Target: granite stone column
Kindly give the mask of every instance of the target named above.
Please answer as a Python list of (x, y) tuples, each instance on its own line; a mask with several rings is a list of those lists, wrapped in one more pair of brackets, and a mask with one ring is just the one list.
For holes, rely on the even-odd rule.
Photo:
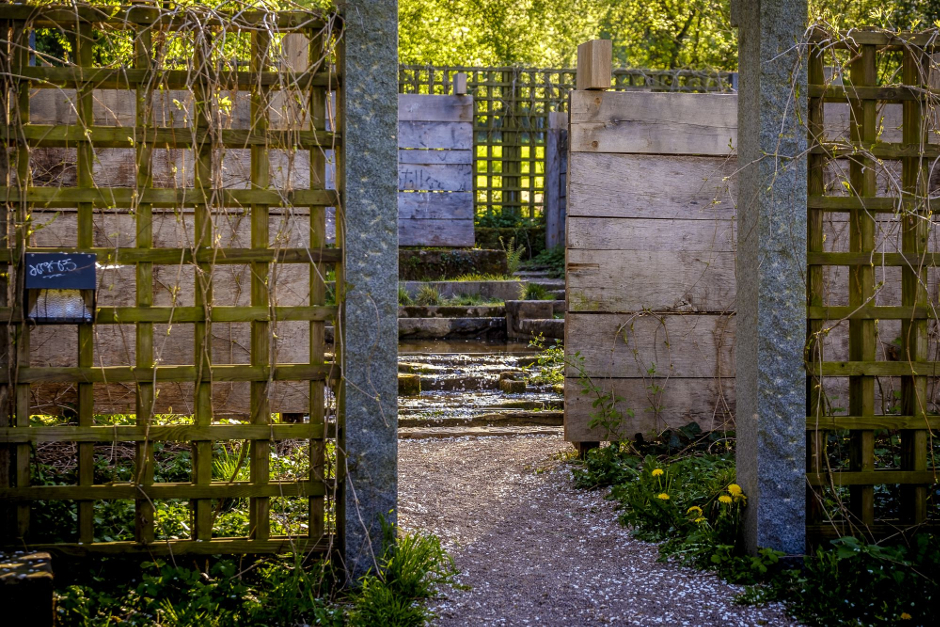
[(342, 141), (338, 165), (338, 182), (346, 187), (338, 220), (345, 235), (344, 249), (346, 296), (341, 312), (342, 332), (336, 340), (343, 343), (343, 390), (345, 410), (345, 430), (339, 434), (339, 445), (345, 453), (346, 479), (338, 503), (337, 523), (344, 535), (343, 555), (348, 575), (353, 582), (371, 568), (382, 552), (380, 515), (394, 523), (397, 504), (397, 392), (398, 180), (397, 167), (398, 145), (398, 0), (348, 0), (340, 4), (345, 20), (345, 53), (339, 60), (344, 97), (340, 102)]
[(736, 416), (738, 480), (748, 498), (745, 521), (745, 539), (749, 552), (765, 546), (793, 555), (804, 552), (805, 528), (805, 453), (806, 403), (804, 349), (806, 329), (807, 163), (804, 153), (807, 146), (806, 113), (807, 73), (801, 56), (807, 20), (807, 0), (732, 0), (732, 18), (739, 31), (738, 162), (740, 180), (737, 202), (738, 239), (737, 248)]

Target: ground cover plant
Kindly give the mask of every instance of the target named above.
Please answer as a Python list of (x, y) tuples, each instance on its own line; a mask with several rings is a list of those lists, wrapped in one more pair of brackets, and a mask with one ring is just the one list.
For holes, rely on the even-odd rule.
[(543, 269), (547, 270), (551, 278), (563, 278), (565, 273), (565, 246), (558, 246), (553, 248), (544, 250), (533, 257), (530, 261), (525, 264), (527, 267)]
[(654, 441), (622, 442), (591, 451), (573, 470), (577, 486), (588, 489), (607, 488), (621, 507), (620, 521), (642, 540), (660, 542), (661, 559), (716, 572), (729, 581), (749, 586), (737, 601), (744, 603), (782, 601), (793, 616), (808, 625), (929, 625), (940, 610), (940, 537), (925, 533), (908, 538), (900, 535), (877, 544), (845, 536), (817, 547), (796, 563), (781, 560), (783, 554), (764, 548), (755, 556), (747, 555), (741, 543), (741, 521), (748, 497), (735, 482), (734, 433), (704, 433), (693, 423), (681, 429), (667, 431)]
[(81, 567), (61, 569), (78, 576), (57, 578), (57, 627), (109, 627), (116, 624), (167, 627), (222, 627), (237, 626), (292, 627), (297, 625), (419, 627), (428, 624), (435, 616), (423, 602), (435, 596), (440, 585), (453, 583), (458, 571), (436, 536), (414, 533), (397, 537), (396, 527), (385, 524), (386, 551), (379, 560), (377, 569), (363, 577), (356, 588), (340, 590), (339, 577), (327, 560), (294, 554), (261, 559), (205, 558), (195, 561), (176, 559), (141, 562), (110, 557), (97, 561), (91, 569), (85, 561)]
[(556, 342), (547, 347), (544, 338), (541, 334), (529, 342), (529, 346), (538, 350), (535, 362), (526, 369), (526, 380), (529, 384), (537, 386), (544, 385), (561, 385), (564, 381), (564, 348)]
[[(192, 627), (331, 625), (391, 625), (417, 627), (425, 624), (434, 616), (421, 602), (433, 596), (439, 583), (450, 583), (457, 571), (436, 537), (422, 534), (398, 535), (395, 527), (385, 524), (386, 553), (378, 560), (378, 566), (352, 591), (342, 589), (333, 566), (320, 555), (293, 554), (260, 558), (240, 557), (172, 557), (145, 561), (127, 556), (77, 562), (56, 560), (57, 625), (64, 627), (89, 627), (121, 625)], [(37, 502), (31, 513), (30, 542), (76, 542), (78, 515), (75, 503), (60, 501)], [(74, 452), (62, 443), (40, 443), (35, 450), (31, 478), (34, 485), (73, 485), (78, 481)], [(95, 541), (133, 540), (135, 532), (135, 502), (128, 500), (94, 502)], [(135, 448), (130, 444), (96, 446), (94, 452), (95, 484), (133, 481)], [(155, 482), (189, 482), (193, 473), (192, 453), (187, 445), (160, 441), (153, 445)], [(310, 453), (305, 441), (285, 440), (272, 445), (269, 470), (275, 480), (309, 477)], [(177, 500), (155, 500), (155, 533), (157, 541), (190, 538), (192, 513), (188, 502)], [(213, 447), (213, 480), (249, 481), (248, 448), (241, 442), (216, 442)], [(217, 537), (244, 537), (250, 533), (249, 499), (223, 499), (214, 503), (213, 534)], [(271, 501), (271, 533), (277, 535), (306, 535), (308, 499), (283, 497)], [(133, 423), (133, 415), (98, 416), (98, 422), (117, 425)], [(326, 478), (332, 478), (336, 455), (332, 443), (326, 443)], [(160, 415), (162, 425), (191, 422), (190, 416)], [(58, 425), (69, 417), (34, 416), (32, 421)], [(335, 525), (333, 508), (328, 508), (325, 523)], [(367, 622), (378, 615), (380, 622)]]

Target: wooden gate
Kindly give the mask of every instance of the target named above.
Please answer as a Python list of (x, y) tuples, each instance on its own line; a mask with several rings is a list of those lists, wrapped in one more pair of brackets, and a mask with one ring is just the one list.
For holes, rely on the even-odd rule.
[[(330, 62), (342, 53), (341, 24), (331, 13), (249, 11), (230, 14), (199, 8), (167, 10), (151, 7), (45, 7), (0, 4), (3, 137), (6, 147), (0, 156), (0, 253), (3, 369), (0, 411), (0, 501), (7, 505), (13, 533), (3, 533), (3, 543), (73, 553), (255, 553), (327, 549), (334, 531), (328, 500), (336, 485), (327, 461), (327, 433), (343, 415), (330, 388), (340, 374), (339, 352), (329, 352), (323, 334), (343, 297), (342, 228), (333, 247), (326, 244), (325, 210), (339, 206), (340, 191), (326, 189), (326, 154), (340, 143), (329, 93), (340, 90)], [(95, 254), (97, 286), (91, 324), (47, 324), (23, 309), (29, 253)], [(61, 446), (78, 466), (75, 485), (32, 485), (33, 447)], [(74, 503), (75, 529), (65, 541), (48, 544), (31, 532), (30, 515), (54, 502)], [(191, 480), (164, 483), (154, 478), (154, 448), (174, 444), (192, 451)], [(134, 501), (136, 522), (126, 537), (104, 539), (96, 530), (97, 507), (114, 500)], [(96, 475), (96, 453), (102, 448), (134, 447), (131, 479), (104, 483)], [(286, 440), (300, 440), (310, 459), (302, 476), (274, 476), (271, 455)], [(188, 502), (192, 517), (189, 533), (168, 534), (154, 525), (156, 502)], [(249, 499), (248, 533), (227, 534), (214, 526), (219, 511), (234, 499)], [(248, 470), (247, 480), (213, 478), (213, 465), (234, 441)], [(40, 28), (65, 36), (62, 56), (30, 52), (29, 37)], [(304, 519), (284, 536), (272, 533), (271, 512), (287, 501)]]

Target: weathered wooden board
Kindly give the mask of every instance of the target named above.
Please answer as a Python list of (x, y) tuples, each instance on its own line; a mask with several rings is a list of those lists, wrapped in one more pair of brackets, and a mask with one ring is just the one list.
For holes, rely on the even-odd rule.
[(454, 165), (446, 164), (424, 165), (412, 165), (400, 163), (398, 167), (399, 181), (399, 191), (432, 191), (455, 192), (468, 192), (472, 190), (472, 181), (473, 165)]
[(413, 218), (412, 219), (399, 219), (399, 246), (406, 246), (472, 247), (474, 243), (474, 224), (472, 219), (466, 220), (446, 219), (442, 220)]
[(404, 121), (399, 123), (399, 147), (409, 149), (452, 149), (465, 150), (472, 145), (472, 124), (463, 122), (430, 122)]
[(725, 156), (733, 151), (737, 138), (737, 96), (732, 94), (689, 94), (633, 92), (572, 91), (570, 103), (570, 144), (572, 152), (696, 155)]
[(626, 257), (630, 257), (633, 251), (689, 251), (734, 252), (736, 239), (735, 221), (729, 220), (618, 218), (593, 218), (571, 217), (568, 221), (567, 246), (572, 249), (587, 249), (617, 252)]
[(735, 219), (736, 182), (733, 176), (736, 169), (736, 159), (730, 158), (688, 157), (651, 155), (572, 153), (570, 157), (567, 216), (632, 218)]
[[(590, 377), (647, 378), (708, 378), (734, 376), (734, 317), (726, 315), (630, 314), (600, 314), (571, 312), (566, 317), (566, 349), (569, 343), (580, 352), (585, 370)], [(574, 377), (579, 373), (569, 365), (565, 376)]]
[[(652, 381), (640, 379), (596, 378), (592, 381), (602, 392), (615, 394), (624, 400), (617, 405), (626, 417), (626, 410), (633, 410), (634, 416), (628, 419), (619, 434), (621, 438), (632, 439), (638, 434), (648, 437), (669, 428), (677, 428), (695, 421), (704, 430), (733, 429), (735, 404), (734, 376), (722, 378), (697, 378), (693, 379), (673, 378), (666, 381), (657, 380), (655, 390), (651, 388)], [(610, 435), (604, 427), (589, 428), (590, 415), (597, 410), (592, 405), (597, 396), (585, 394), (578, 380), (569, 378), (565, 380), (566, 417), (565, 436), (568, 441), (604, 441), (610, 439)]]
[(567, 208), (568, 135), (568, 114), (563, 112), (551, 112), (549, 116), (549, 129), (546, 135), (545, 158), (545, 199), (544, 210), (546, 225), (546, 248), (565, 245), (565, 239)]
[[(630, 251), (582, 250), (568, 248), (567, 253), (567, 296), (569, 312), (640, 312), (646, 309), (658, 312), (733, 312), (735, 308), (735, 256), (733, 252), (649, 251)], [(580, 350), (586, 340), (579, 338), (572, 344), (573, 350)]]
[(399, 121), (428, 122), (473, 122), (473, 98), (468, 96), (451, 96), (408, 94), (399, 94)]
[(472, 138), (473, 98), (465, 96), (433, 96), (412, 94), (399, 96), (399, 246), (439, 246), (460, 247), (473, 246), (475, 241), (473, 218), (473, 145)]
[[(399, 192), (398, 200), (399, 208), (399, 220), (406, 220), (420, 219), (425, 220), (468, 220), (472, 221), (474, 217), (473, 196), (471, 192), (438, 193), (428, 192)], [(412, 244), (405, 244), (400, 242), (400, 245), (414, 245)]]
[(461, 150), (429, 150), (416, 149), (412, 150), (399, 150), (399, 165), (464, 165), (468, 166), (473, 165), (473, 151), (469, 149)]

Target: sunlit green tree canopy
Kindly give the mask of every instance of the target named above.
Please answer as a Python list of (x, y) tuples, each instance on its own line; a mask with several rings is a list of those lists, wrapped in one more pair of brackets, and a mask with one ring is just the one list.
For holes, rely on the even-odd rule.
[[(615, 64), (623, 67), (736, 69), (736, 34), (730, 19), (730, 0), (400, 0), (400, 50), (402, 62), (411, 64), (572, 66), (575, 61), (577, 44), (592, 38), (610, 38), (614, 43)], [(940, 0), (811, 0), (811, 16), (843, 27), (870, 25), (901, 29), (932, 27), (940, 18)]]

